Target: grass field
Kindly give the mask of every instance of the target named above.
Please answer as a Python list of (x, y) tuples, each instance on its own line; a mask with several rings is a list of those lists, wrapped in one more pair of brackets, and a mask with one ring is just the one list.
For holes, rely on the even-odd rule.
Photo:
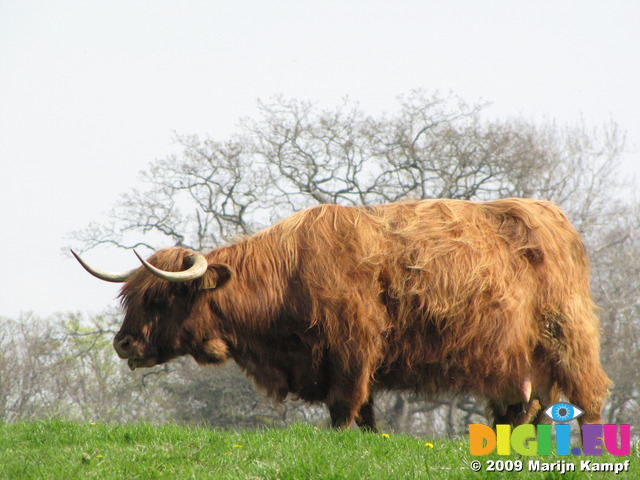
[[(563, 458), (555, 456), (541, 457), (471, 457), (467, 439), (424, 439), (403, 435), (363, 434), (356, 430), (340, 432), (303, 425), (298, 425), (285, 429), (226, 431), (172, 425), (156, 426), (145, 424), (122, 426), (99, 424), (79, 424), (56, 421), (30, 423), (0, 424), (0, 478), (55, 479), (93, 478), (134, 479), (142, 478), (193, 479), (326, 479), (481, 478), (496, 477), (511, 478), (517, 475), (523, 478), (603, 478), (614, 473), (594, 472), (541, 473), (528, 471), (528, 461), (555, 462)], [(630, 457), (589, 457), (595, 462), (621, 463), (630, 459), (630, 470), (615, 477), (640, 479), (640, 460), (635, 446)], [(486, 472), (489, 460), (523, 460), (523, 472), (519, 475), (512, 472), (494, 473)], [(481, 460), (483, 470), (476, 473), (469, 467), (473, 460)], [(563, 457), (566, 461), (576, 463), (579, 471), (581, 457)]]

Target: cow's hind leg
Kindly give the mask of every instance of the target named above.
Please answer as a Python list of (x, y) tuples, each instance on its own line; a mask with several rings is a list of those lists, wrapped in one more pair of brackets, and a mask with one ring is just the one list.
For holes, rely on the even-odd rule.
[(609, 379), (600, 366), (599, 362), (594, 362), (589, 369), (589, 373), (585, 372), (580, 375), (573, 374), (574, 376), (568, 378), (567, 385), (565, 392), (569, 402), (584, 410), (584, 414), (578, 419), (581, 424), (602, 424), (601, 412), (610, 383)]
[(560, 401), (561, 392), (559, 390), (556, 384), (551, 384), (546, 392), (541, 392), (535, 400), (537, 403), (537, 411), (534, 412), (530, 407), (530, 413), (532, 417), (530, 422), (536, 425), (541, 424), (549, 424), (553, 421), (545, 414), (546, 409), (551, 405)]
[(512, 427), (533, 422), (540, 408), (539, 400), (535, 399), (528, 404), (518, 403), (505, 406), (496, 403), (492, 403), (486, 408), (487, 415), (492, 421), (492, 426), (494, 429), (496, 425), (501, 424), (511, 425)]
[(550, 343), (549, 353), (555, 360), (554, 380), (569, 402), (584, 410), (584, 414), (579, 418), (579, 423), (596, 424), (602, 423), (601, 412), (611, 381), (602, 369), (599, 358), (599, 339), (598, 322), (590, 307), (578, 302), (567, 307), (567, 311), (570, 315), (553, 318), (553, 322), (548, 322), (553, 328), (553, 339)]
[(552, 421), (546, 416), (544, 412), (549, 405), (556, 403), (560, 400), (560, 392), (556, 384), (544, 387), (541, 391), (537, 389), (530, 402), (524, 402), (513, 404), (506, 406), (498, 401), (493, 401), (489, 402), (486, 411), (488, 418), (492, 420), (493, 427), (498, 424), (508, 424), (514, 427), (524, 424), (548, 424)]

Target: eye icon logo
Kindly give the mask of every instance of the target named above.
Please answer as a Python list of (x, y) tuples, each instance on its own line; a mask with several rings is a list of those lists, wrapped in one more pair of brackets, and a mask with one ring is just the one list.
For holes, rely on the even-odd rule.
[(557, 422), (568, 422), (577, 418), (581, 416), (584, 412), (583, 410), (576, 406), (569, 403), (561, 403), (563, 402), (550, 405), (544, 412), (549, 418)]

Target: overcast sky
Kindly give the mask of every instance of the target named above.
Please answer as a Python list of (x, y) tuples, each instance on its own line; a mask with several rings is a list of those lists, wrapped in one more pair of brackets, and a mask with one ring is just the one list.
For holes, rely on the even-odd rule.
[[(640, 60), (639, 0), (568, 1), (426, 1), (180, 1), (0, 0), (0, 294), (0, 316), (14, 317), (30, 310), (43, 317), (58, 311), (98, 312), (114, 302), (118, 287), (91, 278), (61, 250), (73, 242), (67, 236), (92, 221), (101, 221), (122, 192), (136, 186), (138, 175), (150, 162), (176, 151), (172, 132), (207, 135), (221, 140), (236, 130), (238, 117), (254, 114), (257, 99), (280, 94), (333, 107), (345, 96), (359, 101), (364, 109), (373, 113), (394, 110), (398, 96), (416, 88), (456, 93), (470, 102), (491, 101), (490, 114), (500, 117), (521, 116), (574, 123), (581, 114), (589, 125), (599, 126), (612, 118), (628, 135), (623, 176), (640, 175)], [(85, 258), (105, 270), (125, 270), (138, 265), (132, 253), (104, 248), (88, 252)]]

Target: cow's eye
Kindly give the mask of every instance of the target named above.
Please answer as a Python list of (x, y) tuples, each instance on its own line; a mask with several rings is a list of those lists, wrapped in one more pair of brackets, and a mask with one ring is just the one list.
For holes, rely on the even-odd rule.
[(567, 403), (557, 403), (550, 406), (544, 412), (548, 417), (557, 422), (568, 422), (577, 418), (581, 416), (584, 412), (582, 409), (574, 405)]

